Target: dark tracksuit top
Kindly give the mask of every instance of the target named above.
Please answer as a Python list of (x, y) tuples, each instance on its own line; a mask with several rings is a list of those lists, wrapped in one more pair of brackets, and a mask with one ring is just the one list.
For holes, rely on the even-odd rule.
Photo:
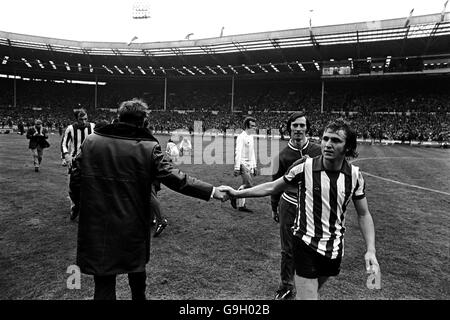
[[(283, 176), (294, 162), (306, 155), (312, 158), (321, 155), (321, 149), (320, 145), (310, 142), (308, 138), (308, 140), (304, 147), (301, 149), (296, 148), (292, 143), (290, 139), (287, 146), (281, 151), (275, 161), (278, 161), (278, 169), (276, 173), (272, 175), (272, 180), (274, 181)], [(297, 188), (295, 187), (289, 186), (283, 194), (271, 195), (271, 203), (272, 211), (278, 212), (278, 205), (281, 197), (293, 205), (297, 205)]]

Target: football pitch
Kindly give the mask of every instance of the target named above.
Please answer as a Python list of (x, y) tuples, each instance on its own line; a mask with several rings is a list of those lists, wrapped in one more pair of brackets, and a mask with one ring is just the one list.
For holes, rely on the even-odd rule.
[[(450, 149), (401, 146), (358, 145), (359, 156), (354, 163), (365, 173), (367, 200), (375, 222), (377, 255), (381, 270), (381, 290), (367, 290), (364, 258), (365, 246), (357, 224), (356, 212), (351, 204), (348, 209), (346, 221), (345, 250), (340, 275), (329, 280), (321, 291), (321, 299), (399, 299), (450, 299)], [(255, 211), (249, 214), (232, 209), (229, 202), (203, 201), (178, 194), (163, 186), (159, 194), (163, 214), (170, 223), (159, 238), (152, 238), (150, 262), (147, 266), (147, 298), (152, 300), (167, 299), (264, 299), (273, 299), (279, 282), (280, 258), (280, 245), (278, 224), (271, 219), (270, 198), (248, 199), (246, 205)], [(45, 150), (40, 173), (34, 172), (27, 138), (16, 134), (0, 134), (0, 299), (52, 299), (75, 300), (92, 298), (94, 285), (92, 276), (81, 275), (81, 289), (67, 289), (67, 268), (75, 263), (77, 230), (77, 221), (69, 221), (69, 209), (67, 168), (61, 166), (59, 143), (60, 135), (49, 135), (50, 148)], [(238, 187), (241, 183), (240, 177), (233, 177), (233, 164), (180, 164), (180, 169), (211, 184)], [(117, 277), (117, 299), (131, 299), (126, 274)], [(264, 175), (255, 178), (256, 183), (268, 182), (272, 177)], [(158, 136), (164, 149), (169, 136)], [(280, 150), (286, 145), (286, 141), (280, 141)]]

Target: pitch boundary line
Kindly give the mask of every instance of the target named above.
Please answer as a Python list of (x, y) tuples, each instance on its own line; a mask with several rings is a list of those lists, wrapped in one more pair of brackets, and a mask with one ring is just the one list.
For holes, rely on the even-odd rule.
[[(394, 180), (375, 175), (361, 170), (363, 173), (369, 176), (380, 179), (386, 181), (402, 185), (419, 189), (433, 192), (443, 194), (449, 196), (450, 196), (450, 193), (449, 193), (442, 191), (423, 187)], [(356, 159), (352, 161), (352, 163), (357, 161), (360, 160), (365, 160), (384, 159), (402, 159), (407, 158), (420, 159), (441, 160), (445, 160), (447, 159), (437, 158), (427, 158), (407, 157), (382, 157), (378, 158), (366, 158)]]
[(402, 157), (375, 157), (361, 158), (357, 158), (352, 160), (351, 163), (362, 160), (374, 160), (381, 159), (379, 160), (390, 159), (408, 159), (427, 160), (449, 160), (446, 158), (422, 158), (411, 156), (404, 156)]

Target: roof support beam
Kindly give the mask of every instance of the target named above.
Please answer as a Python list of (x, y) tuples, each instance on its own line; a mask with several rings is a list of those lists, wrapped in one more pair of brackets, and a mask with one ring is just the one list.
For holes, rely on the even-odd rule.
[(271, 42), (274, 47), (281, 58), (283, 62), (287, 63), (287, 59), (286, 59), (282, 49), (278, 42), (278, 39), (270, 39)]
[(406, 42), (407, 41), (410, 29), (410, 25), (408, 24), (407, 28), (406, 28), (404, 37), (402, 43), (400, 56), (403, 56), (405, 48)]
[(150, 54), (147, 51), (143, 50), (142, 50), (144, 54), (151, 63), (152, 64), (158, 67), (159, 67), (159, 64), (157, 60)]
[(253, 64), (252, 61), (252, 60), (246, 49), (238, 42), (232, 41), (233, 45), (242, 53), (246, 60), (246, 64)]
[(184, 65), (189, 64), (186, 60), (186, 58), (184, 56), (183, 50), (182, 52), (179, 48), (171, 48), (171, 51), (176, 54), (176, 55), (179, 59), (181, 61), (181, 65)]
[(441, 23), (441, 21), (440, 21), (436, 23), (431, 32), (429, 38), (428, 36), (427, 41), (424, 51), (424, 53), (422, 54), (426, 55), (430, 46), (433, 42), (435, 39), (436, 32), (439, 30)]
[(319, 50), (320, 49), (320, 45), (315, 38), (314, 34), (313, 33), (311, 27), (309, 31), (310, 35), (310, 38), (311, 42), (315, 48)]
[(359, 33), (360, 32), (356, 31), (356, 57), (359, 61), (360, 57), (360, 44)]
[(217, 57), (217, 55), (214, 50), (207, 46), (201, 46), (200, 48), (210, 57), (214, 60), (214, 62), (220, 65), (226, 66), (226, 65), (225, 61)]

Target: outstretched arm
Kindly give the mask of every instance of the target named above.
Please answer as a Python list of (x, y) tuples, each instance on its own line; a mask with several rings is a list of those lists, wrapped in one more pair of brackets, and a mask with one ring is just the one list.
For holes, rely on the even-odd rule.
[(268, 182), (255, 186), (251, 188), (239, 190), (235, 190), (230, 187), (219, 187), (224, 191), (228, 192), (231, 197), (240, 198), (247, 198), (262, 197), (282, 192), (286, 189), (288, 185), (282, 176), (281, 178), (274, 181)]

